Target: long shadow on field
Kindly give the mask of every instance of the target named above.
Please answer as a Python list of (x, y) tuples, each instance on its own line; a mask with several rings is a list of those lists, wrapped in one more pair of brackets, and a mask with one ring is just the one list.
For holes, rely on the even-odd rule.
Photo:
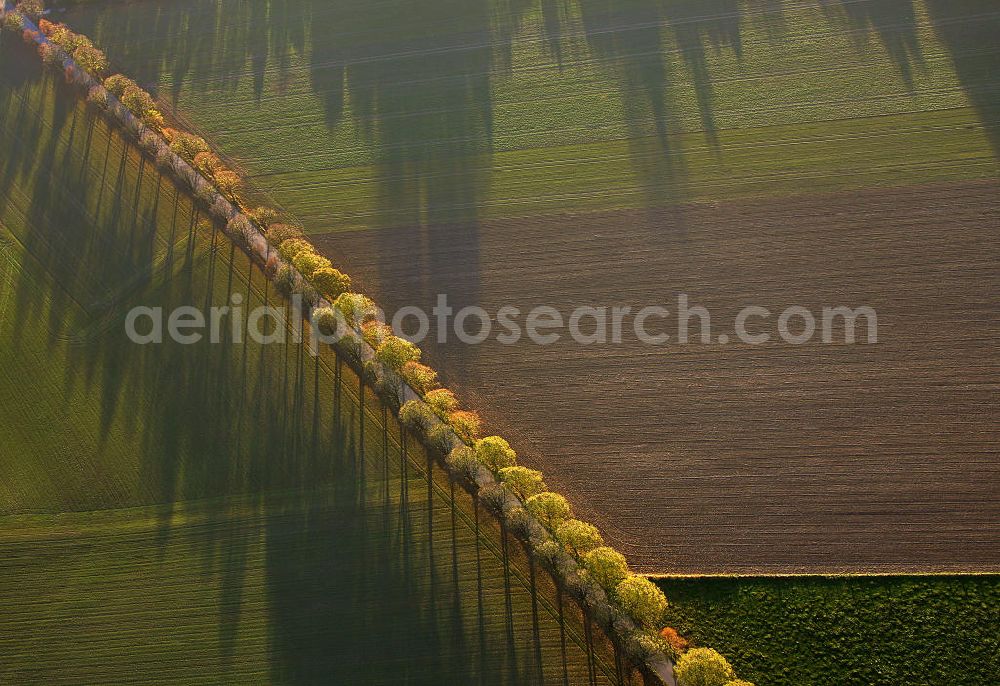
[(603, 0), (578, 0), (587, 43), (592, 53), (604, 62), (619, 82), (635, 171), (645, 188), (649, 206), (657, 206), (684, 199), (684, 158), (679, 139), (681, 113), (675, 86), (677, 65), (673, 64), (674, 55), (667, 50), (668, 30), (679, 49), (679, 56), (693, 83), (702, 127), (709, 145), (718, 149), (718, 128), (715, 122), (713, 81), (707, 59), (708, 49), (730, 48), (739, 56), (743, 53), (740, 37), (741, 7), (737, 0), (713, 0), (709, 2), (689, 0), (627, 0), (623, 2), (607, 2)]
[[(202, 221), (195, 206), (53, 76), (38, 77), (12, 86), (0, 82), (0, 113), (24, 112), (0, 121), (0, 148), (8, 152), (0, 215), (25, 248), (25, 267), (16, 288), (16, 320), (24, 332), (23, 347), (46, 345), (50, 364), (65, 365), (65, 386), (44, 400), (47, 413), (73, 415), (79, 460), (60, 464), (68, 495), (62, 510), (161, 504), (160, 546), (171, 538), (176, 514), (205, 519), (186, 522), (207, 582), (218, 584), (217, 623), (219, 666), (206, 680), (223, 682), (243, 644), (248, 621), (269, 626), (273, 677), (283, 683), (529, 684), (539, 681), (541, 638), (526, 620), (527, 592), (502, 576), (496, 555), (480, 549), (467, 524), (457, 523), (439, 496), (432, 498), (421, 464), (401, 460), (399, 426), (379, 417), (371, 402), (362, 440), (356, 380), (347, 388), (332, 356), (311, 357), (303, 345), (257, 345), (227, 318), (218, 342), (139, 344), (125, 337), (122, 318), (133, 305), (164, 309), (234, 305), (278, 304), (259, 271), (210, 223)], [(266, 607), (244, 607), (250, 560), (263, 538)], [(93, 426), (81, 420), (74, 403), (93, 403)], [(3, 52), (4, 74), (23, 48)], [(165, 654), (164, 674), (184, 655)]]
[(950, 51), (958, 77), (973, 104), (979, 112), (995, 155), (1000, 160), (1000, 44), (997, 39), (1000, 34), (1000, 7), (990, 0), (928, 0), (927, 4), (938, 36)]
[(857, 34), (856, 43), (860, 52), (864, 52), (869, 32), (874, 33), (882, 43), (897, 68), (905, 85), (911, 92), (914, 88), (913, 71), (923, 69), (924, 63), (917, 33), (916, 11), (912, 0), (869, 0), (862, 2), (851, 0), (823, 0), (824, 11), (834, 19), (842, 17)]
[[(97, 8), (90, 6), (69, 12), (69, 21), (74, 28), (94, 38), (99, 45), (115, 45), (109, 56), (115, 68), (121, 56), (128, 56), (128, 68), (119, 67), (155, 93), (164, 75), (169, 77), (171, 92), (162, 94), (175, 102), (182, 87), (198, 89), (235, 89), (246, 79), (250, 79), (256, 98), (261, 99), (269, 71), (279, 88), (289, 79), (293, 53), (302, 53), (309, 19), (304, 0), (274, 0), (247, 2), (239, 0), (180, 0), (166, 4), (150, 0), (139, 0), (123, 8), (117, 3), (109, 3)], [(215, 78), (205, 79), (204, 74), (213, 74)]]
[[(44, 416), (65, 415), (74, 431), (62, 434), (73, 446), (52, 445), (58, 456), (67, 446), (85, 459), (55, 466), (41, 448), (27, 451), (21, 460), (38, 460), (37, 474), (55, 474), (46, 506), (58, 509), (91, 509), (153, 503), (161, 503), (161, 544), (170, 536), (172, 503), (203, 498), (211, 520), (230, 516), (224, 497), (252, 494), (264, 482), (258, 477), (264, 456), (258, 448), (280, 442), (280, 432), (298, 432), (274, 404), (281, 398), (272, 363), (259, 387), (248, 383), (247, 349), (232, 345), (163, 343), (140, 346), (125, 337), (124, 314), (135, 304), (168, 312), (181, 305), (203, 308), (241, 290), (231, 247), (212, 226), (199, 225), (190, 203), (105, 122), (83, 107), (81, 99), (48, 73), (29, 80), (1, 84), (0, 111), (18, 114), (3, 119), (1, 130), (5, 169), (0, 214), (23, 248), (23, 267), (15, 287), (14, 310), (5, 313), (5, 324), (11, 324), (12, 350), (6, 350), (14, 364), (32, 365), (40, 345), (46, 348), (42, 364), (62, 374), (62, 387), (33, 389), (24, 394), (28, 408), (41, 401), (44, 413), (17, 421), (21, 429), (45, 437)], [(249, 531), (242, 527), (207, 527), (202, 550), (205, 570), (217, 570), (223, 581), (222, 598), (231, 598), (242, 583)], [(37, 59), (21, 45), (4, 46), (2, 79), (24, 59)], [(224, 601), (219, 622), (224, 636), (238, 619), (238, 603)], [(38, 372), (29, 366), (15, 374), (30, 378)], [(250, 412), (263, 401), (266, 411)]]
[[(385, 251), (403, 249), (408, 256), (405, 269), (379, 275), (384, 284), (392, 279), (413, 294), (413, 302), (432, 302), (437, 293), (447, 294), (456, 310), (479, 301), (479, 212), (488, 182), (493, 124), (491, 81), (494, 65), (509, 62), (510, 43), (527, 3), (501, 7), (489, 0), (449, 0), (445, 2), (329, 3), (313, 0), (314, 31), (311, 76), (314, 90), (323, 96), (329, 126), (336, 126), (349, 117), (374, 153), (377, 224), (397, 229), (382, 233)], [(446, 225), (462, 226), (461, 241), (455, 242)]]

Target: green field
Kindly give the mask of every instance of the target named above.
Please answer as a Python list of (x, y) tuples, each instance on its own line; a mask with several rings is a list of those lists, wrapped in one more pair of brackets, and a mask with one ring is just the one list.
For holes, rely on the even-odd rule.
[(590, 0), (526, 2), (328, 2), (324, 0), (260, 3), (131, 0), (71, 11), (68, 23), (98, 38), (118, 67), (143, 81), (244, 168), (255, 182), (315, 233), (376, 226), (475, 220), (758, 196), (996, 176), (998, 94), (991, 75), (998, 65), (992, 33), (1000, 15), (990, 2), (773, 2), (629, 0), (611, 5)]
[(794, 686), (828, 684), (919, 684), (959, 686), (980, 686), (995, 682), (1000, 670), (1000, 621), (995, 610), (1000, 602), (1000, 577), (943, 577), (913, 577), (687, 578), (661, 579), (660, 584), (670, 599), (669, 622), (697, 644), (714, 646), (726, 654), (743, 677), (765, 686)]
[(406, 454), (399, 428), (367, 394), (363, 432), (357, 378), (327, 350), (313, 358), (302, 344), (259, 346), (246, 336), (237, 344), (228, 332), (221, 343), (138, 345), (127, 340), (121, 323), (129, 307), (223, 304), (239, 292), (247, 309), (266, 302), (278, 305), (265, 278), (213, 225), (201, 225), (197, 208), (53, 75), (41, 73), (36, 57), (19, 43), (0, 45), (0, 150), (4, 150), (0, 206), (0, 369), (0, 579), (0, 683), (326, 683), (501, 684), (588, 679), (588, 654), (593, 654), (596, 683), (617, 683), (605, 646), (587, 647), (581, 616), (559, 612), (552, 593), (531, 595), (533, 570), (517, 552), (503, 549), (496, 531), (478, 523), (471, 502), (455, 495), (415, 445)]

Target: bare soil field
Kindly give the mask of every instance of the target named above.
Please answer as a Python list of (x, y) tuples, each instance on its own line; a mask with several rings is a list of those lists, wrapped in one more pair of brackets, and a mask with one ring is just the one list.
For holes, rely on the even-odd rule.
[[(527, 464), (544, 469), (551, 487), (565, 491), (581, 514), (595, 521), (640, 571), (651, 573), (782, 573), (1000, 571), (1000, 484), (997, 341), (1000, 335), (1000, 182), (990, 180), (833, 194), (441, 227), (337, 233), (317, 239), (320, 246), (341, 261), (390, 312), (404, 305), (433, 306), (437, 293), (447, 293), (454, 309), (476, 302), (494, 314), (500, 306), (551, 305), (567, 313), (578, 305), (665, 306), (675, 313), (679, 292), (711, 311), (712, 342), (650, 346), (636, 341), (627, 319), (622, 343), (583, 346), (564, 337), (554, 345), (482, 343), (422, 343), (445, 380), (482, 411), (491, 428), (510, 436)], [(776, 314), (794, 304), (820, 315), (823, 307), (868, 305), (878, 312), (878, 343), (846, 345), (835, 329), (833, 344), (791, 345), (777, 338)], [(768, 307), (775, 315), (749, 328), (773, 334), (767, 345), (718, 344), (720, 334), (732, 336), (735, 313), (747, 304)]]

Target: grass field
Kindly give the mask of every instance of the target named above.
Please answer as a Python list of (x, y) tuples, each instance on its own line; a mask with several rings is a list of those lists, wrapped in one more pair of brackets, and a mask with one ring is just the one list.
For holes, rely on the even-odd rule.
[[(196, 207), (52, 75), (42, 75), (35, 56), (18, 43), (0, 46), (0, 150), (4, 150), (0, 206), (2, 237), (0, 376), (0, 555), (0, 683), (415, 683), (577, 683), (589, 677), (582, 616), (560, 612), (551, 593), (531, 595), (531, 567), (501, 547), (496, 532), (479, 525), (470, 502), (455, 497), (439, 478), (428, 479), (426, 458), (413, 446), (404, 460), (400, 435), (369, 396), (363, 433), (357, 379), (328, 352), (312, 358), (303, 346), (224, 342), (140, 346), (126, 340), (121, 322), (130, 306), (220, 305), (239, 292), (247, 309), (275, 300), (263, 275), (212, 226), (200, 224)], [(596, 683), (618, 683), (605, 645), (593, 648)]]
[(630, 0), (612, 4), (583, 0), (447, 2), (217, 2), (133, 0), (70, 12), (69, 22), (97, 38), (120, 68), (141, 78), (246, 169), (254, 180), (316, 233), (371, 227), (488, 219), (798, 192), (976, 178), (996, 174), (998, 94), (993, 76), (998, 62), (991, 32), (999, 17), (990, 2), (914, 1), (771, 2)]
[(671, 599), (669, 622), (702, 645), (713, 645), (727, 654), (743, 677), (768, 686), (819, 686), (827, 684), (947, 684), (957, 686), (977, 686), (994, 682), (1000, 670), (1000, 623), (995, 612), (1000, 599), (1000, 579), (993, 577), (793, 578), (736, 578), (664, 579), (659, 583)]

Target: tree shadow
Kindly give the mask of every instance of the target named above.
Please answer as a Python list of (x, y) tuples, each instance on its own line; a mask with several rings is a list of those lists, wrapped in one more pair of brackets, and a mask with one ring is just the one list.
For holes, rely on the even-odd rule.
[[(138, 478), (134, 486), (115, 484), (131, 467), (110, 460), (93, 479), (92, 490), (64, 509), (158, 504), (160, 556), (183, 519), (205, 518), (190, 541), (205, 575), (218, 579), (219, 676), (233, 670), (247, 611), (266, 613), (273, 679), (286, 683), (535, 684), (542, 639), (559, 631), (551, 613), (530, 615), (530, 584), (507, 573), (497, 548), (470, 518), (470, 511), (449, 507), (447, 484), (433, 478), (433, 464), (380, 408), (370, 394), (362, 442), (356, 378), (342, 372), (329, 349), (315, 359), (302, 344), (265, 346), (250, 342), (245, 328), (222, 328), (220, 340), (139, 345), (124, 335), (123, 316), (135, 305), (164, 309), (233, 305), (237, 293), (245, 309), (277, 301), (261, 271), (210, 222), (206, 223), (192, 200), (54, 77), (38, 75), (38, 81), (0, 90), (0, 112), (25, 111), (0, 123), (0, 144), (14, 173), (3, 179), (0, 216), (25, 208), (17, 230), (31, 265), (17, 282), (14, 319), (43, 337), (22, 340), (24, 346), (47, 345), (53, 359), (65, 359), (65, 385), (54, 405), (69, 415), (72, 398), (94, 397), (98, 412), (76, 449), (100, 462), (125, 440), (132, 446)], [(246, 609), (244, 597), (254, 553), (263, 539), (267, 607)]]
[(866, 44), (870, 33), (874, 33), (883, 45), (891, 59), (895, 64), (906, 87), (910, 92), (914, 92), (914, 71), (924, 69), (924, 61), (917, 33), (916, 11), (912, 0), (869, 0), (862, 2), (847, 0), (823, 0), (822, 5), (825, 13), (833, 20), (843, 19), (856, 34), (855, 42), (860, 53), (866, 52)]
[[(265, 80), (270, 74), (281, 88), (291, 77), (293, 54), (303, 52), (309, 22), (307, 2), (295, 0), (269, 0), (265, 2), (243, 2), (239, 0), (179, 0), (168, 5), (150, 0), (141, 0), (123, 8), (112, 2), (104, 7), (71, 9), (67, 18), (73, 28), (90, 36), (100, 45), (113, 44), (117, 47), (110, 56), (113, 69), (121, 69), (155, 94), (165, 73), (172, 87), (169, 96), (175, 106), (182, 88), (201, 90), (235, 90), (249, 76), (255, 98), (260, 101), (265, 89)], [(128, 69), (120, 65), (122, 56), (128, 56)], [(210, 45), (205, 43), (205, 35), (214, 37)], [(205, 79), (204, 74), (213, 74), (215, 78)]]
[(928, 0), (927, 4), (936, 33), (951, 54), (957, 75), (970, 100), (979, 112), (995, 156), (1000, 160), (1000, 45), (997, 38), (1000, 34), (1000, 7), (989, 0)]
[(681, 140), (680, 111), (677, 102), (676, 66), (672, 64), (673, 55), (666, 42), (668, 34), (677, 44), (679, 56), (690, 75), (695, 92), (703, 132), (710, 145), (719, 150), (718, 127), (715, 121), (713, 80), (708, 63), (708, 49), (731, 48), (739, 58), (743, 52), (740, 34), (742, 10), (737, 0), (712, 0), (706, 3), (683, 0), (579, 0), (579, 8), (587, 43), (592, 53), (606, 64), (618, 83), (624, 108), (633, 166), (647, 196), (647, 207), (660, 206), (685, 199), (685, 165)]
[[(392, 272), (391, 278), (404, 282), (418, 300), (427, 303), (438, 293), (448, 294), (456, 309), (479, 301), (479, 213), (489, 181), (493, 122), (491, 82), (495, 64), (510, 63), (509, 48), (524, 2), (497, 13), (490, 0), (453, 0), (428, 4), (410, 0), (394, 3), (330, 3), (314, 0), (312, 14), (325, 20), (313, 23), (311, 77), (314, 91), (321, 95), (330, 127), (350, 123), (372, 149), (377, 194), (375, 223), (392, 229), (380, 232), (385, 250), (404, 248), (410, 258), (405, 273)], [(462, 226), (461, 246), (455, 245), (449, 226)]]

